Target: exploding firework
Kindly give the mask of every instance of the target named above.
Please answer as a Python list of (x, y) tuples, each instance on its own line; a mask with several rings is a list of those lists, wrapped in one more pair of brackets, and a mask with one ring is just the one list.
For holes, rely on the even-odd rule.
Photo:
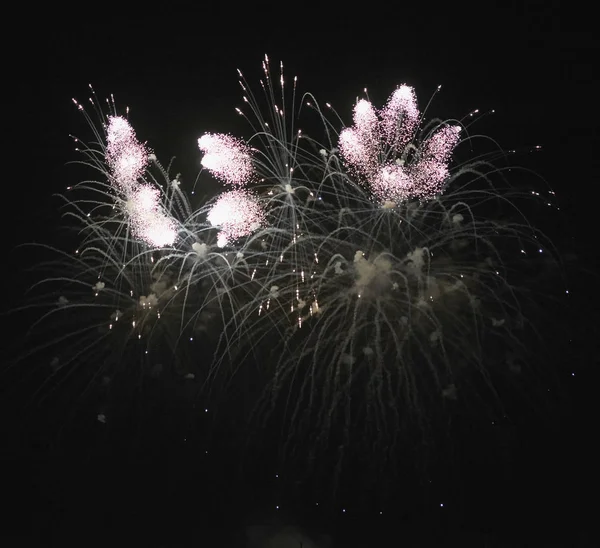
[(199, 149), (204, 153), (201, 161), (202, 165), (217, 177), (227, 184), (234, 186), (246, 186), (249, 182), (253, 174), (251, 154), (250, 148), (241, 141), (228, 135), (212, 134), (205, 134), (198, 141)]
[(251, 195), (243, 191), (238, 190), (228, 192), (221, 195), (211, 208), (207, 216), (208, 220), (212, 226), (220, 228), (217, 244), (219, 247), (223, 247), (255, 232), (265, 222), (264, 215), (259, 202)]
[[(523, 194), (510, 189), (495, 161), (505, 156), (497, 149), (462, 163), (456, 159), (475, 146), (466, 122), (423, 121), (413, 87), (399, 86), (380, 111), (367, 98), (357, 101), (351, 126), (337, 130), (331, 119), (342, 118), (329, 106), (324, 111), (311, 95), (297, 99), (295, 78), (290, 96), (286, 91), (282, 64), (279, 80), (273, 80), (269, 63), (265, 58), (261, 86), (268, 105), (264, 109), (240, 72), (240, 82), (249, 114), (238, 108), (255, 132), (247, 141), (223, 134), (206, 134), (198, 139), (202, 167), (228, 187), (220, 194), (194, 208), (178, 177), (174, 178), (138, 140), (129, 121), (112, 110), (95, 132), (99, 145), (80, 148), (88, 163), (102, 174), (101, 180), (74, 187), (95, 198), (65, 198), (71, 217), (83, 226), (84, 239), (75, 255), (64, 253), (69, 270), (44, 280), (41, 286), (56, 285), (52, 306), (39, 321), (79, 321), (81, 310), (89, 310), (90, 324), (56, 338), (51, 346), (67, 356), (52, 358), (56, 371), (72, 370), (100, 347), (103, 362), (114, 373), (132, 352), (146, 362), (169, 355), (179, 364), (179, 374), (203, 377), (209, 387), (247, 383), (249, 375), (259, 388), (251, 416), (283, 428), (283, 455), (295, 455), (312, 464), (333, 450), (338, 456), (338, 476), (350, 447), (366, 458), (377, 453), (379, 462), (393, 462), (411, 429), (420, 429), (455, 401), (489, 400), (492, 414), (497, 411), (494, 378), (514, 373), (518, 367), (508, 356), (525, 354), (531, 296), (529, 285), (515, 274), (524, 257), (550, 253), (551, 245), (526, 219), (517, 205)], [(297, 117), (304, 106), (325, 130), (326, 142), (318, 142), (297, 128)], [(202, 352), (212, 349), (214, 360), (199, 367), (190, 342), (203, 338)], [(251, 359), (260, 367), (246, 367)]]

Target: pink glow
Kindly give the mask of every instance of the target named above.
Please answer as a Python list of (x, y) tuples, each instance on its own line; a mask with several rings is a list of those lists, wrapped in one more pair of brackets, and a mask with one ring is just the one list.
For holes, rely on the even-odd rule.
[(459, 141), (460, 126), (444, 126), (437, 131), (423, 143), (420, 157), (410, 167), (410, 173), (414, 183), (413, 196), (421, 198), (432, 198), (442, 192), (445, 182), (449, 175), (448, 164), (453, 150)]
[(257, 198), (245, 190), (234, 190), (222, 194), (209, 211), (207, 218), (211, 225), (220, 229), (218, 237), (217, 244), (220, 248), (230, 244), (239, 238), (250, 235), (265, 223), (265, 214)]
[(251, 150), (244, 142), (231, 136), (223, 134), (205, 134), (197, 140), (199, 148), (204, 154), (201, 164), (213, 174), (227, 184), (238, 187), (244, 186), (251, 180), (253, 173)]
[(421, 144), (415, 143), (418, 148), (414, 156), (406, 154), (406, 147), (414, 140), (420, 116), (413, 87), (402, 85), (394, 92), (383, 109), (377, 114), (370, 102), (363, 99), (357, 103), (353, 114), (354, 126), (343, 130), (339, 137), (340, 152), (350, 171), (367, 185), (380, 203), (397, 202), (412, 198), (431, 199), (442, 192), (449, 175), (448, 165), (452, 152), (459, 140), (460, 126), (444, 126), (438, 129)]
[(376, 171), (378, 162), (378, 149), (380, 145), (379, 127), (379, 122), (376, 114), (371, 104), (365, 100), (360, 100), (354, 108), (354, 127), (344, 129), (339, 136), (339, 147), (342, 154), (346, 160), (358, 174), (369, 177)]
[(401, 85), (391, 96), (386, 106), (381, 112), (383, 134), (388, 145), (395, 148), (400, 151), (408, 144), (413, 137), (418, 123), (420, 114), (417, 105), (416, 96), (413, 88), (406, 85)]
[(152, 187), (149, 185), (145, 184), (137, 187), (128, 194), (126, 209), (130, 217), (132, 231), (136, 238), (140, 239), (154, 247), (162, 247), (173, 244), (177, 235), (173, 221), (166, 215), (161, 206), (159, 190)]
[(389, 201), (397, 203), (405, 200), (411, 196), (414, 191), (414, 180), (403, 166), (391, 164), (381, 167), (372, 179), (371, 186), (373, 193), (383, 202)]
[(131, 187), (143, 175), (148, 164), (148, 153), (145, 147), (137, 140), (134, 130), (125, 118), (118, 116), (110, 116), (107, 131), (107, 138), (106, 159), (116, 183), (123, 192)]

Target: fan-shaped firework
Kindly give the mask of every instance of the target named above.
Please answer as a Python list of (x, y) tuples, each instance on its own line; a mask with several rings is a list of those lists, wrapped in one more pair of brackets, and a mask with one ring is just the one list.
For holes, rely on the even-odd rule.
[[(352, 126), (337, 131), (330, 115), (309, 95), (297, 100), (295, 78), (290, 95), (285, 90), (283, 68), (278, 82), (273, 80), (265, 58), (263, 87), (266, 109), (240, 74), (248, 115), (254, 134), (247, 142), (227, 135), (206, 134), (198, 140), (204, 168), (233, 188), (194, 209), (179, 177), (174, 179), (138, 141), (129, 121), (113, 112), (96, 132), (97, 144), (81, 148), (87, 163), (101, 173), (101, 181), (83, 183), (76, 188), (95, 197), (66, 198), (70, 216), (83, 225), (84, 240), (75, 256), (67, 255), (70, 270), (44, 281), (61, 287), (43, 321), (91, 309), (94, 321), (53, 341), (66, 357), (54, 362), (73, 369), (93, 347), (109, 350), (109, 336), (122, 342), (110, 350), (138, 348), (146, 361), (168, 348), (188, 374), (192, 371), (211, 383), (245, 367), (248, 352), (261, 366), (255, 374), (265, 386), (255, 408), (258, 418), (280, 417), (288, 442), (309, 439), (304, 457), (312, 462), (332, 445), (341, 456), (352, 444), (386, 459), (396, 454), (407, 425), (427, 423), (423, 417), (456, 398), (470, 399), (473, 378), (480, 378), (493, 396), (493, 377), (508, 370), (506, 355), (522, 349), (527, 305), (512, 274), (523, 254), (548, 250), (543, 238), (520, 213), (516, 199), (521, 195), (503, 183), (502, 170), (493, 163), (504, 154), (495, 150), (462, 163), (452, 159), (474, 144), (465, 122), (422, 121), (414, 89), (402, 84), (379, 112), (366, 98), (356, 102)], [(215, 344), (213, 365), (202, 369), (184, 342), (208, 333)], [(325, 143), (318, 142), (295, 127), (303, 108), (325, 128)], [(501, 218), (489, 217), (494, 202), (508, 214)], [(79, 343), (68, 349), (69, 339)]]

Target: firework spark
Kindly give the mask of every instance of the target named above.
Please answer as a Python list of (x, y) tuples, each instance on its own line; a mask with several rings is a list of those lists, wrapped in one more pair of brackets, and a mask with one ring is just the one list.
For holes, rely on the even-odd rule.
[(414, 138), (419, 119), (419, 113), (413, 88), (403, 85), (394, 92), (383, 109), (378, 114), (369, 101), (363, 99), (358, 102), (354, 110), (354, 127), (343, 129), (339, 138), (340, 151), (349, 168), (368, 185), (380, 203), (397, 203), (411, 198), (430, 199), (441, 193), (449, 175), (448, 166), (451, 154), (459, 139), (460, 127), (450, 125), (441, 127), (423, 142), (412, 160), (407, 162), (407, 147)]
[(242, 237), (250, 235), (265, 223), (265, 214), (257, 198), (245, 190), (234, 190), (222, 194), (209, 211), (207, 218), (211, 225), (220, 228), (217, 242), (219, 247), (223, 247)]
[(134, 130), (126, 119), (120, 116), (111, 116), (108, 123), (106, 156), (107, 162), (117, 185), (122, 191), (128, 191), (143, 174), (148, 164), (148, 153), (145, 147), (137, 140)]
[(406, 85), (402, 85), (396, 89), (381, 113), (382, 119), (382, 130), (385, 138), (388, 145), (398, 150), (403, 150), (413, 137), (418, 123), (420, 114), (417, 107), (416, 96), (413, 88)]
[(435, 132), (430, 138), (426, 140), (422, 148), (422, 153), (418, 160), (408, 169), (413, 181), (411, 194), (419, 198), (428, 199), (440, 194), (449, 175), (448, 165), (451, 154), (459, 140), (460, 126), (444, 126)]
[(172, 219), (163, 212), (160, 203), (160, 191), (146, 184), (138, 184), (138, 180), (142, 177), (150, 160), (150, 156), (146, 148), (137, 140), (133, 128), (125, 118), (118, 116), (110, 116), (107, 131), (106, 159), (113, 176), (116, 187), (125, 194), (125, 210), (129, 215), (132, 231), (135, 237), (154, 247), (162, 247), (172, 244), (177, 236)]
[(237, 187), (243, 187), (251, 180), (253, 173), (252, 159), (250, 149), (244, 142), (229, 135), (207, 133), (197, 140), (199, 148), (204, 154), (200, 164), (225, 183)]
[(141, 185), (132, 191), (126, 204), (126, 209), (129, 215), (134, 235), (145, 242), (154, 247), (163, 247), (172, 244), (175, 240), (176, 236), (176, 232), (173, 220), (163, 212), (160, 203), (160, 194), (159, 190), (148, 185)]
[(355, 105), (353, 118), (355, 127), (343, 129), (339, 137), (339, 148), (348, 164), (359, 174), (368, 178), (376, 172), (378, 165), (378, 155), (380, 144), (380, 136), (379, 123), (375, 111), (370, 102), (362, 100)]

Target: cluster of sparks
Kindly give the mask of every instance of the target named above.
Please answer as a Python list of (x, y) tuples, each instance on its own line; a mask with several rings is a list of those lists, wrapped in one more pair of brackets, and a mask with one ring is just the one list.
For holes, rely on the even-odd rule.
[(244, 142), (229, 135), (207, 133), (198, 139), (198, 147), (204, 154), (200, 164), (225, 183), (238, 188), (245, 187), (250, 181), (253, 175), (253, 169), (250, 149)]
[(252, 163), (251, 149), (244, 142), (229, 135), (207, 133), (198, 139), (198, 146), (203, 155), (201, 162), (202, 166), (227, 185), (236, 188), (220, 195), (208, 214), (207, 219), (213, 227), (219, 227), (217, 242), (218, 247), (224, 247), (231, 244), (239, 238), (250, 235), (265, 223), (266, 215), (257, 196), (247, 190), (247, 186), (252, 182), (254, 175), (254, 169)]
[(123, 192), (130, 192), (144, 173), (149, 163), (149, 156), (146, 147), (138, 142), (131, 124), (122, 116), (111, 116), (108, 124), (107, 135), (106, 159), (110, 168), (116, 184)]
[(257, 197), (243, 188), (226, 192), (220, 195), (207, 215), (207, 219), (212, 225), (220, 228), (217, 240), (217, 246), (223, 247), (242, 237), (250, 235), (265, 223), (265, 213)]
[[(411, 154), (411, 145), (419, 125), (420, 117), (414, 88), (403, 84), (392, 94), (384, 108), (378, 111), (365, 99), (359, 101), (353, 110), (353, 127), (346, 128), (339, 134), (339, 151), (350, 171), (369, 188), (376, 200), (383, 204), (396, 204), (412, 198), (430, 199), (442, 193), (449, 174), (448, 165), (453, 150), (459, 140), (460, 127), (455, 125), (443, 125), (427, 136), (422, 145)], [(226, 134), (207, 133), (198, 139), (198, 146), (203, 155), (201, 165), (226, 185), (235, 189), (226, 192), (217, 199), (207, 217), (212, 226), (219, 229), (217, 244), (221, 247), (232, 244), (235, 240), (251, 234), (265, 224), (266, 216), (259, 199), (248, 188), (255, 178), (251, 148), (242, 140)], [(126, 198), (126, 210), (130, 217), (132, 230), (136, 237), (155, 247), (171, 245), (177, 236), (173, 222), (162, 210), (159, 191), (146, 183), (139, 183), (149, 163), (149, 155), (146, 147), (137, 140), (134, 130), (125, 118), (111, 115), (108, 123), (106, 158), (115, 185)]]
[[(354, 108), (353, 127), (346, 128), (339, 134), (339, 149), (342, 157), (351, 172), (369, 188), (376, 201), (385, 204), (397, 204), (413, 198), (425, 200), (434, 198), (442, 192), (449, 176), (448, 165), (453, 151), (460, 138), (460, 127), (456, 125), (442, 125), (425, 138), (420, 147), (412, 146), (421, 119), (414, 89), (406, 84), (396, 89), (383, 109), (378, 112), (368, 100), (360, 100)], [(203, 153), (201, 165), (225, 184), (236, 189), (220, 197), (208, 218), (212, 225), (221, 228), (217, 243), (221, 247), (230, 244), (237, 239), (250, 234), (265, 222), (265, 214), (256, 196), (249, 192), (236, 192), (247, 188), (255, 178), (251, 148), (241, 140), (229, 135), (207, 133), (197, 140), (199, 148)]]
[(165, 214), (161, 205), (159, 190), (146, 183), (139, 183), (150, 161), (148, 151), (136, 138), (134, 130), (125, 118), (118, 116), (111, 116), (108, 123), (107, 134), (106, 160), (111, 171), (113, 183), (125, 198), (125, 210), (129, 217), (132, 231), (135, 237), (154, 247), (164, 247), (173, 243), (176, 237), (176, 232), (174, 224), (171, 218)]
[(427, 137), (419, 149), (411, 152), (410, 144), (414, 138), (418, 127), (420, 115), (417, 105), (414, 89), (403, 84), (393, 93), (385, 107), (378, 112), (369, 101), (362, 99), (355, 106), (353, 116), (354, 125), (342, 131), (339, 138), (340, 153), (351, 171), (366, 184), (380, 203), (398, 203), (412, 198), (430, 199), (442, 193), (449, 174), (448, 163), (453, 150), (459, 141), (460, 127), (455, 125), (443, 125)]

